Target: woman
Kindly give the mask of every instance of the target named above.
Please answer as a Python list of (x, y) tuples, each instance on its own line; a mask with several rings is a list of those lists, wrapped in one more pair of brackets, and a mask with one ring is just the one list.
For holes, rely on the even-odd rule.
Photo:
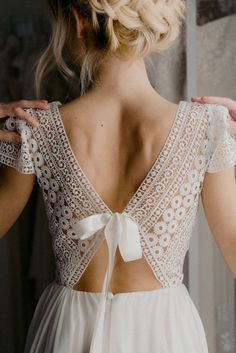
[(223, 105), (193, 103), (182, 101), (177, 105), (164, 99), (150, 85), (143, 60), (152, 52), (166, 47), (177, 36), (183, 14), (183, 3), (177, 0), (172, 2), (147, 0), (119, 1), (76, 1), (70, 2), (50, 0), (53, 19), (53, 34), (50, 44), (39, 62), (36, 73), (36, 84), (38, 92), (44, 71), (52, 62), (56, 62), (60, 70), (72, 79), (73, 73), (64, 60), (62, 54), (63, 49), (67, 49), (80, 76), (81, 96), (65, 105), (52, 101), (47, 110), (25, 108), (24, 119), (35, 117), (38, 125), (33, 127), (22, 119), (8, 118), (4, 130), (19, 132), (22, 144), (1, 141), (0, 149), (1, 175), (0, 202), (1, 219), (0, 236), (4, 235), (18, 217), (27, 202), (36, 179), (42, 189), (56, 263), (56, 278), (44, 291), (38, 303), (27, 337), (25, 352), (112, 353), (208, 353), (206, 335), (199, 315), (183, 282), (183, 263), (188, 248), (199, 200), (201, 195), (208, 221), (215, 239), (232, 274), (236, 274), (236, 222), (234, 217), (236, 209), (236, 193), (233, 167), (236, 163), (236, 140), (232, 131), (234, 124), (227, 109)]

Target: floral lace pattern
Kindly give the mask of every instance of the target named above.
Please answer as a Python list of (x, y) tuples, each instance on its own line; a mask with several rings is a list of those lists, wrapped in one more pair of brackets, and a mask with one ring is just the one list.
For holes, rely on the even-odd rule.
[(211, 122), (207, 132), (208, 137), (210, 141), (209, 148), (209, 152), (211, 155), (211, 159), (206, 171), (213, 173), (218, 171), (222, 171), (227, 168), (236, 164), (236, 154), (235, 152), (236, 136), (230, 133), (230, 121), (233, 121), (228, 112), (228, 110), (226, 107), (219, 105), (214, 105), (212, 106), (208, 105), (208, 113), (210, 116), (214, 116), (214, 119), (211, 119)]
[[(203, 184), (205, 171), (215, 172), (236, 164), (236, 138), (229, 133), (228, 128), (229, 116), (226, 109), (220, 106), (195, 104), (181, 101), (171, 129), (163, 147), (145, 178), (123, 211), (139, 225), (143, 255), (150, 266), (158, 281), (165, 287), (183, 282), (183, 265), (186, 253), (188, 251), (192, 228), (195, 220), (199, 202), (199, 198)], [(76, 233), (76, 224), (81, 219), (97, 213), (112, 212), (103, 201), (91, 184), (80, 166), (70, 146), (58, 108), (61, 102), (52, 102), (48, 111), (33, 109), (27, 109), (28, 113), (37, 117), (41, 125), (37, 128), (33, 128), (21, 120), (14, 118), (8, 118), (4, 127), (10, 130), (17, 130), (22, 134), (22, 146), (7, 142), (0, 142), (0, 162), (13, 167), (23, 173), (34, 173), (41, 188), (47, 213), (55, 258), (56, 264), (56, 279), (58, 283), (72, 288), (78, 282), (99, 246), (104, 238), (103, 230), (98, 231), (91, 239), (84, 240), (79, 239)]]

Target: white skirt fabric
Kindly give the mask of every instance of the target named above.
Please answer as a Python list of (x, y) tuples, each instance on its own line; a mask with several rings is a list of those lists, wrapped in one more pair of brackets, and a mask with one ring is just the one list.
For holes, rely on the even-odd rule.
[[(140, 291), (112, 294), (110, 291), (106, 301), (105, 324), (103, 342), (103, 353), (208, 353), (205, 331), (201, 319), (185, 285), (181, 285), (148, 291)], [(100, 293), (77, 291), (53, 282), (44, 289), (35, 311), (28, 333), (24, 353), (89, 353), (94, 324)]]

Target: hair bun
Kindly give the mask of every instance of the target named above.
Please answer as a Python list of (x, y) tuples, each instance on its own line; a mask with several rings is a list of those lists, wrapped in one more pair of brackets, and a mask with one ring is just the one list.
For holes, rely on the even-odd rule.
[(185, 10), (185, 6), (183, 0), (94, 0), (88, 0), (92, 9), (92, 17), (95, 28), (99, 27), (98, 14), (107, 14), (107, 20), (105, 29), (109, 40), (111, 52), (117, 52), (138, 57), (147, 55), (151, 52), (163, 49), (177, 37)]
[[(35, 85), (37, 97), (39, 96), (41, 82), (45, 72), (56, 64), (63, 76), (69, 79), (78, 79), (81, 95), (91, 88), (99, 76), (101, 66), (104, 64), (105, 57), (114, 54), (128, 59), (143, 58), (152, 52), (161, 50), (165, 48), (177, 37), (185, 10), (185, 6), (183, 0), (48, 0), (52, 16), (52, 35), (49, 43), (39, 58), (36, 64), (35, 79)], [(89, 23), (84, 32), (84, 40), (80, 42), (78, 47), (70, 47), (73, 60), (73, 65), (68, 65), (63, 56), (63, 49), (71, 43), (74, 43), (74, 32), (72, 27), (73, 23), (70, 19), (71, 12), (70, 5), (74, 5), (81, 14), (85, 16)], [(78, 53), (83, 53), (80, 62)]]

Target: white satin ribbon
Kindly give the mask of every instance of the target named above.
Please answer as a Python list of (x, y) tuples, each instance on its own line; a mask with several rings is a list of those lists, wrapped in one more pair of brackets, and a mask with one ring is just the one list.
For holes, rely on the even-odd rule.
[(89, 353), (103, 353), (103, 332), (107, 293), (113, 270), (116, 250), (118, 246), (122, 257), (126, 262), (142, 258), (142, 252), (139, 229), (136, 223), (124, 213), (114, 212), (116, 213), (108, 213), (96, 214), (85, 218), (76, 223), (76, 233), (79, 239), (87, 239), (95, 234), (99, 230), (104, 227), (104, 233), (108, 246), (109, 259), (108, 266), (104, 279), (102, 290), (101, 297), (97, 314)]

